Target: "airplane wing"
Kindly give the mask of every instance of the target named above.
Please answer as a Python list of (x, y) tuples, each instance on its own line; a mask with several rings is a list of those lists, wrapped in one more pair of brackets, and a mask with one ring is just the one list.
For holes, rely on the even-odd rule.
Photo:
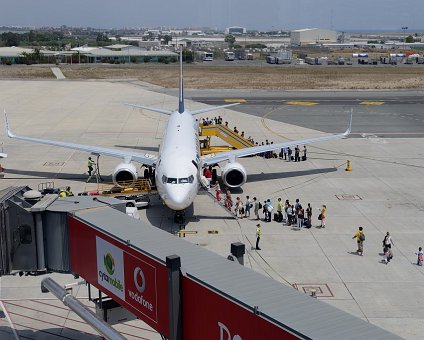
[(30, 137), (20, 136), (16, 135), (10, 130), (7, 115), (5, 110), (4, 112), (4, 117), (6, 132), (8, 137), (34, 143), (50, 145), (71, 149), (88, 152), (94, 154), (109, 156), (123, 159), (127, 162), (134, 161), (141, 163), (145, 165), (153, 166), (158, 158), (154, 155), (143, 153), (137, 153), (125, 150), (86, 145), (49, 140), (42, 139)]
[(168, 115), (171, 115), (173, 112), (169, 110), (156, 108), (152, 107), (145, 106), (137, 104), (125, 103), (125, 105), (130, 106), (135, 108), (139, 108), (161, 113)]
[(343, 133), (334, 135), (312, 138), (300, 140), (291, 141), (267, 145), (252, 147), (224, 152), (215, 154), (211, 154), (202, 156), (202, 165), (207, 166), (219, 163), (220, 162), (228, 160), (234, 160), (235, 158), (253, 155), (265, 152), (298, 145), (312, 144), (312, 143), (335, 140), (345, 138), (350, 134), (351, 130), (352, 118), (352, 113), (351, 115), (348, 129)]
[(208, 112), (210, 111), (219, 109), (224, 108), (230, 107), (241, 104), (239, 103), (233, 103), (231, 104), (227, 104), (218, 106), (214, 106), (206, 108), (193, 111), (191, 111), (189, 112), (193, 115)]

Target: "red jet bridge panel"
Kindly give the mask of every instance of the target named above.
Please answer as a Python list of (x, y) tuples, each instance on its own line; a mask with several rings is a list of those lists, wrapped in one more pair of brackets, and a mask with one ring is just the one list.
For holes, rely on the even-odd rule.
[(169, 337), (168, 275), (166, 265), (143, 254), (101, 232), (95, 228), (80, 221), (68, 215), (71, 271), (78, 274), (91, 284), (112, 298), (162, 334)]
[(256, 340), (260, 339), (289, 340), (302, 338), (273, 324), (269, 321), (236, 303), (225, 298), (187, 277), (183, 277), (183, 327), (184, 339), (194, 340), (196, 339), (209, 340)]

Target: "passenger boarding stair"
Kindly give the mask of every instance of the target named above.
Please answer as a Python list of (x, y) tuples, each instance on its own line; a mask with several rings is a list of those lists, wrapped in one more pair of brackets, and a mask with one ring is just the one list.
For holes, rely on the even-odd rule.
[(216, 189), (208, 187), (206, 178), (203, 176), (201, 176), (199, 181), (202, 189), (214, 202), (215, 203), (222, 207), (226, 212), (228, 214), (234, 219), (238, 219), (238, 218), (235, 213), (234, 214), (232, 210), (227, 209), (225, 205), (225, 194), (224, 196), (221, 192), (221, 199), (219, 202), (217, 199), (215, 195), (216, 195)]
[[(208, 137), (207, 142), (205, 147), (201, 149), (202, 155), (205, 154), (226, 151), (230, 149), (241, 149), (254, 146), (254, 143), (253, 143), (235, 132), (224, 125), (220, 124), (215, 124), (213, 125), (200, 125), (200, 131), (199, 136)], [(214, 136), (217, 137), (228, 143), (231, 147), (225, 146), (210, 146), (210, 138)]]

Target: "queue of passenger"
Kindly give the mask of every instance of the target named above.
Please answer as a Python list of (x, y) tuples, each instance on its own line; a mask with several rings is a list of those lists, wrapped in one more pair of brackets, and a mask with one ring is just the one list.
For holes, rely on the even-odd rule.
[[(281, 149), (278, 155), (275, 151), (268, 151), (256, 154), (259, 156), (267, 159), (274, 158), (279, 158), (283, 160), (298, 162), (307, 160), (307, 149), (304, 144), (302, 151), (298, 145), (293, 149), (289, 147), (281, 148)], [(221, 116), (220, 116), (209, 119), (210, 117), (202, 118), (201, 125), (206, 126), (219, 124), (223, 124), (223, 120)], [(240, 135), (241, 137), (245, 138), (255, 146), (260, 146), (271, 145), (275, 143), (267, 139), (263, 142), (259, 142), (254, 140), (250, 135), (246, 138), (243, 130)], [(239, 134), (239, 129), (235, 126), (233, 129), (233, 133)], [(228, 121), (224, 121), (224, 125), (228, 128)]]
[[(255, 219), (260, 220), (259, 212), (262, 212), (264, 222), (270, 222), (273, 220), (279, 223), (284, 223), (288, 226), (294, 225), (298, 228), (312, 228), (312, 222), (313, 210), (310, 202), (303, 206), (298, 198), (293, 205), (287, 198), (283, 204), (281, 197), (277, 199), (277, 203), (276, 212), (274, 212), (275, 209), (270, 199), (265, 199), (262, 204), (256, 197), (251, 198), (248, 194), (245, 201), (238, 195), (234, 201), (229, 188), (224, 189), (225, 197), (222, 196), (222, 192), (218, 182), (217, 182), (212, 185), (215, 189), (215, 197), (218, 202), (224, 201), (223, 202), (224, 207), (233, 213), (237, 218), (247, 218), (251, 217), (251, 210), (253, 210)], [(326, 204), (317, 210), (319, 210), (318, 220), (322, 223), (316, 227), (325, 228), (325, 224), (327, 212)]]

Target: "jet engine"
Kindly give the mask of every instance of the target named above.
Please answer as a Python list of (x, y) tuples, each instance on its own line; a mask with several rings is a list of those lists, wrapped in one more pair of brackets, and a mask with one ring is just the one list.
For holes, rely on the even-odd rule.
[(112, 176), (113, 180), (113, 182), (117, 185), (121, 187), (127, 187), (132, 186), (134, 182), (138, 179), (138, 176), (136, 168), (133, 164), (129, 163), (120, 163), (115, 169)]
[(232, 163), (227, 163), (223, 169), (222, 170), (222, 179), (226, 186), (230, 187), (231, 188), (236, 188), (241, 186), (245, 183), (247, 178), (247, 174), (245, 169), (240, 163), (234, 162)]

